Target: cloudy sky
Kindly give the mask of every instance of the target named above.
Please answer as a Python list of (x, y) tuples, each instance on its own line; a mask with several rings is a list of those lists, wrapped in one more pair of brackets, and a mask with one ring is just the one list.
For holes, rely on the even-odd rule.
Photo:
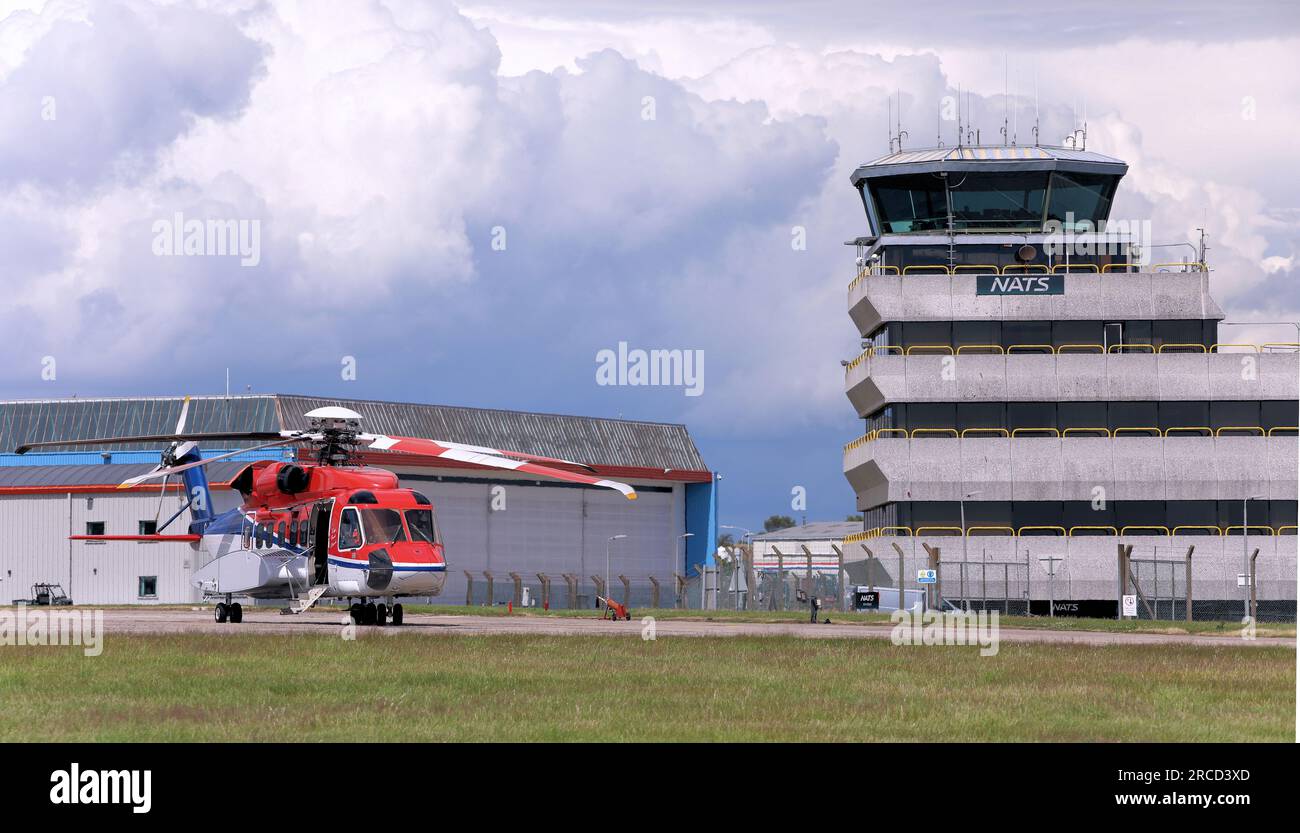
[[(853, 252), (841, 244), (865, 228), (848, 172), (887, 150), (886, 101), (897, 92), (911, 147), (956, 129), (937, 120), (938, 102), (962, 89), (987, 142), (1006, 116), (1026, 143), (1037, 99), (1044, 142), (1057, 143), (1087, 111), (1090, 148), (1121, 157), (1132, 166), (1112, 216), (1151, 222), (1158, 242), (1182, 242), (1207, 229), (1215, 293), (1233, 321), (1300, 321), (1296, 142), (1300, 137), (1300, 11), (1290, 2), (1091, 3), (1044, 13), (1040, 3), (889, 2), (527, 2), (357, 2), (0, 0), (0, 239), (5, 297), (0, 309), (0, 397), (220, 393), (229, 367), (233, 389), (405, 400), (685, 422), (723, 481), (722, 522), (756, 526), (770, 513), (790, 513), (792, 487), (807, 489), (809, 520), (837, 520), (854, 508), (840, 471), (841, 445), (862, 430), (843, 394), (840, 361), (858, 352), (844, 301)], [(595, 355), (622, 342), (631, 347), (704, 351), (704, 394), (688, 398), (682, 388), (598, 386)], [(260, 258), (158, 256), (157, 222), (182, 217), (258, 221)], [(1293, 341), (1294, 328), (1255, 325), (1242, 334)], [(344, 356), (356, 357), (356, 380), (341, 378)]]

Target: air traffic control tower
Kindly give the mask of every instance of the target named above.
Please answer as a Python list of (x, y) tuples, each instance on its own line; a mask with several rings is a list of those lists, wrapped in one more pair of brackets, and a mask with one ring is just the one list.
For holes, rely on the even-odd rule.
[[(863, 532), (847, 541), (847, 559), (875, 557), (892, 574), (898, 549), (906, 555), (902, 581), (910, 589), (939, 552), (938, 596), (957, 604), (1046, 613), (1049, 597), (1061, 612), (1114, 617), (1127, 594), (1141, 596), (1140, 616), (1184, 619), (1189, 575), (1195, 617), (1240, 618), (1249, 608), (1252, 561), (1259, 618), (1295, 618), (1299, 344), (1235, 344), (1212, 296), (1203, 247), (1192, 246), (1178, 263), (1172, 249), (1151, 242), (1147, 224), (1112, 220), (1111, 203), (1127, 167), (1122, 161), (1079, 148), (1002, 145), (897, 151), (858, 168), (851, 177), (865, 210), (869, 233), (855, 240), (858, 272), (848, 288), (848, 312), (861, 337), (863, 353), (845, 364), (845, 393), (865, 425), (863, 435), (844, 446), (844, 470), (865, 520)], [(1124, 568), (1120, 544), (1133, 546)], [(1131, 573), (1121, 591), (1121, 568)]]

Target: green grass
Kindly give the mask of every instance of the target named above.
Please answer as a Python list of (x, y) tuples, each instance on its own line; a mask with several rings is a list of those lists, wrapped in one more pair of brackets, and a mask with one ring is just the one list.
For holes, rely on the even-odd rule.
[(0, 740), (225, 740), (688, 740), (994, 740), (1291, 741), (1295, 735), (1295, 653), (1286, 647), (1110, 646), (1003, 644), (998, 656), (983, 658), (974, 647), (895, 647), (886, 640), (812, 640), (790, 637), (664, 638), (648, 643), (634, 637), (469, 636), (367, 631), (353, 642), (326, 635), (183, 634), (156, 636), (107, 635), (102, 656), (88, 659), (77, 649), (0, 647)]

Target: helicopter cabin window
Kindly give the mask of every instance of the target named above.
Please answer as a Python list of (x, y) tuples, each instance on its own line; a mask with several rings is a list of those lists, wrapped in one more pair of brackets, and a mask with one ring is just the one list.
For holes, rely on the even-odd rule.
[(409, 529), (412, 540), (418, 542), (437, 543), (437, 538), (432, 511), (428, 509), (408, 509), (405, 513), (407, 525)]
[(244, 521), (242, 525), (242, 543), (244, 550), (249, 550), (252, 548), (253, 528), (252, 524), (246, 521)]
[(290, 522), (289, 527), (289, 532), (288, 543), (292, 545), (298, 543), (298, 521), (295, 516)]
[(402, 523), (401, 516), (396, 510), (375, 508), (361, 510), (361, 514), (366, 541), (370, 543), (385, 543), (404, 542), (406, 538)]
[(356, 509), (350, 507), (344, 509), (340, 517), (339, 530), (339, 550), (345, 550), (356, 549), (362, 545), (361, 528)]

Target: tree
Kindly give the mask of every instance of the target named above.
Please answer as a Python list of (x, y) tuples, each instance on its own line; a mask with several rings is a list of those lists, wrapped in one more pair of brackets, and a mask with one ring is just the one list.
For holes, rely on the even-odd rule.
[(859, 522), (863, 521), (863, 516), (860, 514), (849, 514), (845, 519), (846, 522)]
[(788, 516), (780, 515), (772, 515), (764, 521), (764, 531), (771, 532), (796, 526), (794, 519)]
[(726, 533), (728, 534), (721, 534), (717, 540), (718, 546), (726, 547), (730, 547), (734, 546), (734, 538), (732, 534)]

